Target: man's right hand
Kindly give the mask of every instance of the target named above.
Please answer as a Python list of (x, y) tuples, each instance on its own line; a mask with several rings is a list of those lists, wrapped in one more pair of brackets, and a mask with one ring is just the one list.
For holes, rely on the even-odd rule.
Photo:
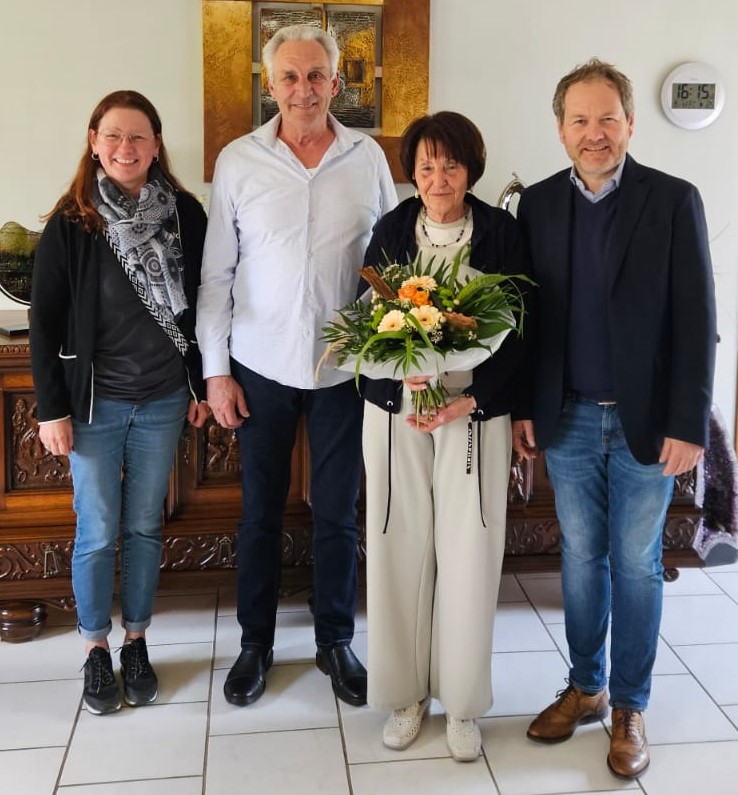
[(233, 429), (240, 427), (249, 414), (245, 396), (241, 387), (232, 376), (216, 376), (206, 379), (207, 401), (215, 419), (222, 428)]
[(517, 455), (519, 461), (524, 460), (532, 460), (536, 458), (538, 453), (535, 438), (533, 420), (516, 420), (512, 422), (512, 443), (513, 449)]

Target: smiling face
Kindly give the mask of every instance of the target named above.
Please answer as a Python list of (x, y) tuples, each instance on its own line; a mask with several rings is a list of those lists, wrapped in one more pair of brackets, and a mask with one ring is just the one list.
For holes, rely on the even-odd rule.
[(160, 140), (154, 133), (150, 120), (142, 111), (130, 108), (112, 108), (101, 117), (97, 130), (89, 130), (89, 140), (93, 153), (99, 156), (100, 164), (109, 178), (128, 194), (137, 198), (141, 188), (147, 180), (149, 168), (155, 156), (158, 156)]
[(597, 192), (614, 173), (625, 156), (633, 128), (633, 115), (626, 117), (619, 94), (615, 86), (606, 80), (597, 78), (572, 84), (565, 94), (563, 120), (558, 121), (559, 136), (580, 177), (590, 191)]
[(439, 147), (435, 147), (435, 152), (425, 139), (420, 139), (416, 150), (414, 176), (418, 191), (430, 219), (438, 223), (449, 223), (460, 218), (464, 212), (464, 200), (468, 185), (468, 168), (449, 156)]
[(326, 123), (330, 102), (338, 90), (338, 75), (331, 75), (330, 57), (318, 41), (285, 41), (277, 48), (273, 62), (273, 75), (269, 85), (270, 94), (276, 101), (282, 116), (282, 123), (303, 127)]

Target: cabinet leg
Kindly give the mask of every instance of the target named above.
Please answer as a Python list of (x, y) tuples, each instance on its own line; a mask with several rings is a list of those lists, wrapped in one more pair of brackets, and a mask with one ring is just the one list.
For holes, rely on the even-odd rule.
[(43, 604), (33, 601), (14, 601), (10, 602), (0, 602), (0, 641), (18, 643), (33, 640), (40, 632), (47, 618), (46, 608)]

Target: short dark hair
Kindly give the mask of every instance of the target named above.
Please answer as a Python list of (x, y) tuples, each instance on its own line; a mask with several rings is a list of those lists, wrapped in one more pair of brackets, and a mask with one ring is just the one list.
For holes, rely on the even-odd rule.
[(417, 148), (421, 140), (426, 141), (430, 152), (434, 155), (439, 148), (467, 169), (468, 173), (468, 187), (471, 188), (483, 174), (486, 162), (486, 151), (483, 137), (474, 123), (462, 114), (451, 111), (441, 111), (434, 114), (421, 116), (409, 124), (402, 136), (400, 150), (400, 160), (405, 177), (415, 185), (414, 173)]
[(583, 64), (576, 67), (561, 79), (556, 88), (552, 103), (554, 114), (559, 122), (563, 122), (565, 98), (566, 93), (573, 84), (598, 79), (602, 79), (612, 84), (614, 88), (618, 91), (623, 109), (627, 118), (632, 117), (634, 110), (634, 106), (632, 84), (628, 77), (617, 69), (614, 65), (604, 62), (597, 57), (593, 57)]

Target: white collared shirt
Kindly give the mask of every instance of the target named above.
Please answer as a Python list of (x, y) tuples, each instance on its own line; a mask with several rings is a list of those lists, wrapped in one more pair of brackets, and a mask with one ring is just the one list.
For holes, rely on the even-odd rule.
[(625, 163), (625, 157), (624, 157), (609, 180), (595, 193), (589, 190), (579, 176), (573, 165), (570, 174), (570, 180), (580, 191), (583, 196), (589, 201), (594, 204), (600, 201), (619, 187)]
[(279, 114), (263, 126), (225, 146), (216, 161), (197, 310), (197, 337), (203, 358), (204, 378), (230, 374), (229, 356), (259, 374), (287, 386), (308, 389), (334, 385), (352, 378), (352, 374), (323, 368), (316, 383), (315, 368), (326, 348), (321, 329), (339, 310), (356, 297), (360, 269), (373, 226), (380, 217), (397, 205), (397, 195), (384, 152), (370, 137), (342, 125), (330, 114), (329, 119), (336, 136), (317, 168), (308, 170), (278, 137)]

